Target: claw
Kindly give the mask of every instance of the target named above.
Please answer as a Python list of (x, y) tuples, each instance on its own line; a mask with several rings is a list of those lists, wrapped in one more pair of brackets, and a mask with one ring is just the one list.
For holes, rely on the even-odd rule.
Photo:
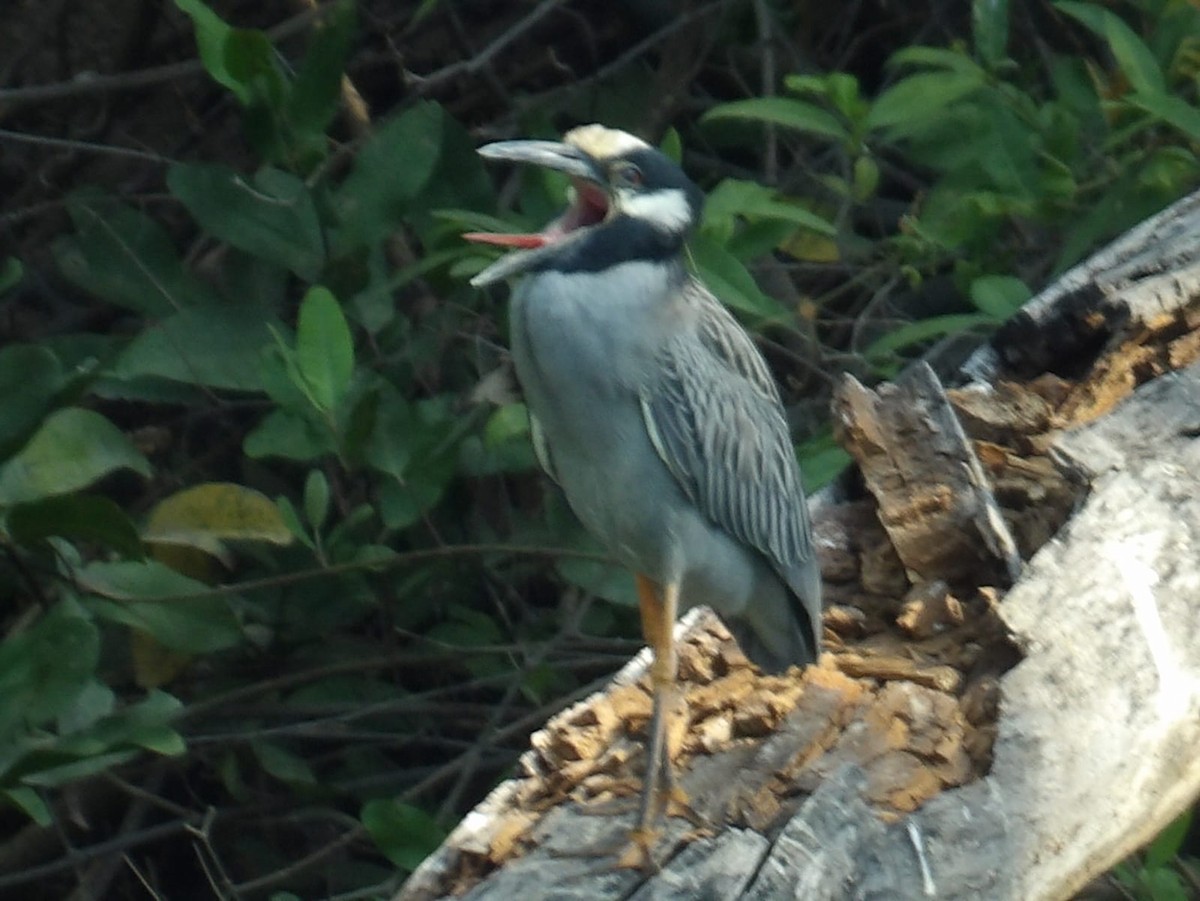
[(630, 833), (628, 842), (625, 848), (617, 858), (615, 866), (620, 869), (631, 869), (646, 873), (657, 872), (660, 868), (653, 858), (651, 851), (658, 839), (660, 834), (659, 830), (639, 828), (633, 829)]

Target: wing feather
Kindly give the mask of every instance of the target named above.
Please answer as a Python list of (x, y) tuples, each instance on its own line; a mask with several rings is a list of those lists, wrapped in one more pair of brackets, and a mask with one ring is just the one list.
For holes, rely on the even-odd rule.
[(800, 475), (775, 382), (751, 339), (719, 302), (700, 285), (690, 281), (685, 299), (696, 311), (695, 329), (676, 336), (662, 349), (655, 384), (644, 386), (640, 397), (643, 417), (654, 447), (690, 499), (709, 518), (742, 541), (762, 552), (782, 574), (812, 559), (812, 540)]

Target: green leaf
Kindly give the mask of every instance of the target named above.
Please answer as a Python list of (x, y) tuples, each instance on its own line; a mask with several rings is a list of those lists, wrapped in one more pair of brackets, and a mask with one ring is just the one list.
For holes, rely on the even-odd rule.
[(724, 247), (701, 233), (693, 237), (690, 243), (694, 265), (701, 280), (727, 305), (744, 313), (768, 320), (783, 321), (788, 318), (788, 311), (779, 303), (761, 291), (743, 264), (726, 251)]
[(856, 76), (842, 71), (819, 75), (787, 75), (784, 79), (784, 86), (790, 91), (797, 94), (818, 96), (825, 99), (847, 122), (854, 123), (856, 128), (867, 112), (867, 105), (862, 96), (859, 82)]
[(1127, 172), (1122, 172), (1088, 208), (1073, 223), (1067, 234), (1055, 263), (1054, 271), (1062, 271), (1077, 262), (1103, 239), (1115, 236), (1161, 210), (1167, 199), (1148, 194), (1144, 186), (1138, 183), (1139, 172), (1134, 168)]
[(300, 131), (315, 134), (323, 134), (337, 110), (341, 96), (342, 77), (346, 59), (354, 34), (356, 19), (356, 7), (353, 0), (337, 0), (327, 6), (313, 27), (311, 43), (300, 66), (294, 81), (287, 106), (288, 117), (293, 127)]
[(4, 746), (14, 729), (22, 723), (37, 726), (53, 720), (70, 707), (91, 682), (99, 660), (100, 644), (99, 632), (91, 621), (82, 615), (77, 606), (60, 602), (25, 632), (7, 636), (0, 646), (0, 696), (5, 700), (0, 706), (0, 746)]
[(93, 295), (146, 316), (160, 317), (196, 304), (215, 301), (215, 292), (184, 270), (171, 239), (153, 220), (113, 200), (90, 193), (79, 193), (68, 200), (68, 208), (77, 233), (55, 243), (55, 253), (59, 268), (70, 281)]
[(1190, 141), (1200, 141), (1200, 109), (1178, 96), (1165, 93), (1154, 93), (1148, 94), (1138, 91), (1125, 98), (1129, 103), (1182, 132)]
[(315, 543), (308, 534), (293, 503), (287, 496), (281, 495), (274, 500), (284, 522), (294, 538), (310, 549), (315, 549)]
[(210, 591), (209, 587), (203, 583), (185, 576), (154, 560), (139, 562), (114, 562), (94, 561), (75, 569), (74, 577), (79, 587), (106, 598), (127, 601), (152, 599), (156, 602), (175, 603), (174, 596), (187, 596)]
[(1136, 91), (1148, 95), (1163, 95), (1167, 93), (1166, 81), (1162, 70), (1152, 52), (1123, 19), (1113, 12), (1097, 5), (1069, 0), (1060, 0), (1053, 5), (1061, 11), (1074, 18), (1107, 42), (1122, 72)]
[(308, 523), (318, 532), (321, 528), (329, 515), (330, 490), (328, 482), (323, 472), (317, 469), (313, 469), (309, 473), (304, 486), (304, 501), (305, 513)]
[(1157, 869), (1165, 867), (1179, 854), (1191, 825), (1193, 814), (1193, 810), (1187, 810), (1160, 832), (1146, 850), (1145, 865), (1146, 869)]
[(57, 725), (60, 733), (67, 734), (85, 731), (113, 713), (116, 705), (116, 697), (112, 689), (93, 678), (75, 698), (69, 707), (59, 715)]
[(12, 344), (0, 350), (0, 458), (8, 456), (12, 446), (27, 439), (30, 432), (46, 413), (58, 391), (62, 388), (66, 380), (59, 359), (45, 347), (26, 344)]
[(252, 741), (251, 748), (263, 770), (280, 781), (290, 785), (317, 785), (317, 779), (310, 766), (304, 759), (275, 743), (263, 741)]
[(972, 282), (969, 292), (972, 302), (977, 309), (999, 322), (1003, 322), (1018, 311), (1032, 296), (1030, 289), (1021, 279), (1012, 276), (988, 275), (977, 278)]
[[(631, 607), (636, 605), (636, 597), (634, 585), (627, 570), (619, 564), (571, 556), (564, 556), (555, 560), (554, 568), (559, 575), (569, 583), (596, 596), (617, 604)], [(593, 550), (600, 551), (599, 545), (595, 545)]]
[(0, 797), (6, 799), (8, 803), (22, 811), (39, 826), (48, 827), (53, 824), (53, 817), (49, 808), (33, 788), (18, 786), (0, 791)]
[(460, 648), (477, 648), (497, 645), (503, 641), (504, 634), (494, 618), (485, 613), (459, 605), (453, 605), (450, 610), (450, 618), (438, 624), (427, 632), (427, 638)]
[(421, 426), (415, 407), (395, 390), (390, 388), (384, 392), (373, 429), (364, 449), (365, 461), (374, 469), (402, 480), (407, 476), (419, 439)]
[(778, 199), (774, 191), (755, 182), (733, 179), (724, 179), (709, 195), (705, 220), (719, 220), (724, 217), (741, 216), (750, 219), (766, 219), (786, 222), (829, 236), (836, 236), (837, 229), (826, 220), (795, 203)]
[(908, 323), (890, 332), (874, 342), (867, 348), (864, 354), (869, 360), (878, 360), (896, 351), (951, 334), (982, 326), (993, 327), (995, 324), (991, 317), (975, 313), (968, 314), (950, 314), (932, 317)]
[(100, 544), (113, 549), (125, 557), (139, 560), (144, 557), (144, 550), (136, 527), (120, 507), (107, 497), (81, 494), (66, 495), (15, 505), (9, 513), (7, 523), (10, 534), (17, 543), (28, 546), (52, 536)]
[(79, 408), (66, 408), (51, 414), (19, 453), (0, 467), (0, 505), (9, 505), (66, 494), (88, 486), (116, 470), (127, 468), (147, 477), (151, 474), (150, 465), (122, 432), (100, 414)]
[(509, 232), (533, 229), (537, 227), (531, 220), (523, 218), (504, 219), (497, 216), (472, 210), (456, 209), (439, 209), (431, 211), (431, 215), (434, 219), (451, 223), (457, 231)]
[(268, 166), (257, 173), (252, 182), (225, 165), (200, 163), (176, 163), (168, 171), (167, 184), (203, 228), (219, 239), (250, 254), (284, 267), (306, 281), (315, 281), (324, 264), (325, 251), (319, 216), (312, 196), (306, 184), (295, 175)]
[(681, 163), (683, 152), (681, 139), (678, 130), (672, 127), (668, 129), (664, 135), (659, 147), (660, 151), (677, 164)]
[(46, 788), (53, 788), (97, 774), (129, 761), (135, 757), (137, 752), (130, 750), (120, 750), (104, 753), (88, 754), (64, 763), (42, 767), (23, 776), (23, 781), (30, 785)]
[(962, 50), (918, 45), (900, 49), (889, 58), (888, 67), (916, 66), (935, 69), (940, 69), (981, 78), (986, 77), (979, 64)]
[(295, 337), (290, 331), (272, 326), (272, 343), (263, 347), (259, 360), (259, 376), (263, 389), (274, 403), (283, 410), (305, 416), (313, 413), (313, 404), (308, 396), (297, 366), (294, 345)]
[(163, 691), (154, 690), (149, 693), (145, 699), (117, 714), (119, 729), (114, 736), (124, 743), (132, 744), (158, 754), (166, 756), (178, 756), (186, 751), (186, 744), (181, 736), (171, 725), (183, 711), (183, 705), (177, 698)]
[(191, 597), (210, 590), (205, 584), (182, 575), (154, 560), (141, 563), (119, 562), (113, 563), (95, 562), (78, 569), (75, 574), (78, 585), (98, 596), (83, 598), (82, 603), (97, 616), (142, 630), (167, 647), (179, 651), (196, 654), (212, 652), (236, 645), (242, 639), (242, 630), (226, 599), (212, 596)]
[(1173, 870), (1165, 868), (1147, 870), (1144, 875), (1147, 895), (1153, 901), (1195, 901), (1195, 887), (1193, 882), (1190, 888), (1184, 884), (1182, 877)]
[(1146, 194), (1160, 198), (1166, 203), (1191, 189), (1200, 173), (1200, 158), (1188, 147), (1177, 145), (1166, 145), (1158, 148), (1143, 158), (1141, 168), (1136, 174), (1137, 184), (1144, 189)]
[(850, 455), (838, 445), (830, 429), (797, 448), (797, 455), (802, 468), (804, 490), (810, 494), (823, 488), (840, 475), (852, 462)]
[(20, 283), (24, 276), (24, 268), (22, 263), (17, 257), (6, 257), (0, 265), (0, 295), (4, 294)]
[(152, 510), (143, 533), (143, 538), (147, 541), (186, 545), (206, 549), (223, 540), (259, 541), (282, 545), (291, 544), (292, 536), (279, 509), (269, 497), (255, 490), (237, 484), (216, 482), (198, 485), (178, 492), (159, 502)]
[(307, 418), (287, 410), (271, 411), (246, 437), (243, 443), (243, 449), (247, 456), (253, 458), (278, 457), (301, 461), (310, 461), (336, 451), (334, 439), (328, 429), (322, 429)]
[(1009, 33), (1009, 0), (972, 0), (972, 11), (973, 42), (976, 52), (985, 65), (993, 69), (1005, 59)]
[(430, 815), (417, 807), (386, 799), (376, 799), (367, 802), (363, 807), (360, 818), (368, 833), (385, 856), (396, 866), (407, 871), (413, 870), (440, 845), (445, 835)]
[(487, 446), (493, 448), (502, 447), (516, 440), (528, 444), (530, 432), (529, 414), (525, 403), (508, 403), (500, 407), (489, 417), (484, 430), (484, 441)]
[(238, 36), (245, 33), (228, 25), (201, 0), (175, 0), (176, 6), (192, 19), (195, 31), (198, 51), (206, 71), (215, 81), (232, 92), (243, 106), (249, 105), (255, 98), (253, 86), (247, 75), (257, 69), (246, 57), (245, 42), (238, 48)]
[(354, 354), (352, 335), (339, 303), (329, 290), (319, 285), (310, 289), (301, 303), (297, 331), (297, 361), (300, 373), (306, 383), (315, 404), (321, 411), (332, 411), (338, 407), (348, 391), (353, 376)]
[[(267, 120), (273, 129), (288, 93), (287, 82), (279, 64), (276, 52), (265, 33), (259, 30), (234, 28), (230, 31), (224, 43), (224, 60), (227, 74), (240, 86), (234, 93), (240, 97), (244, 94), (249, 100), (240, 101), (253, 112), (258, 107), (267, 113)], [(251, 131), (252, 117), (247, 120), (247, 132)], [(252, 139), (264, 136), (249, 134)]]
[(736, 101), (718, 105), (704, 114), (700, 121), (744, 120), (773, 124), (805, 133), (847, 142), (851, 135), (837, 117), (825, 110), (804, 101), (789, 98), (767, 97)]
[(227, 303), (218, 301), (187, 309), (146, 327), (115, 360), (108, 373), (114, 378), (131, 383), (146, 376), (213, 388), (243, 391), (262, 391), (261, 353), (272, 342), (271, 329), (283, 326), (273, 314), (251, 303)]
[(397, 479), (385, 482), (380, 488), (379, 505), (382, 520), (389, 529), (405, 529), (418, 521), (423, 514), (434, 506), (440, 499), (445, 487), (443, 483), (416, 478), (403, 482)]
[(923, 72), (907, 76), (875, 99), (865, 123), (870, 130), (890, 129), (898, 134), (919, 131), (940, 120), (946, 108), (980, 89), (986, 82), (982, 72)]
[(380, 124), (356, 156), (353, 169), (337, 193), (339, 215), (345, 235), (353, 243), (368, 244), (384, 237), (404, 223), (406, 212), (430, 179), (442, 151), (444, 111), (433, 102), (422, 102)]

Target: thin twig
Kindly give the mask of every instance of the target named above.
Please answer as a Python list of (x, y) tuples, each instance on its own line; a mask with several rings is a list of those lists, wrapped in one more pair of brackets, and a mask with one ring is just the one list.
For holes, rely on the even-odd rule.
[[(188, 830), (200, 843), (199, 847), (193, 842), (194, 850), (215, 894), (222, 900), (240, 898), (239, 894), (212, 844), (211, 837), (211, 829), (216, 817), (216, 809), (210, 807), (206, 812), (199, 826), (189, 826)], [(201, 849), (205, 852), (215, 874), (211, 870)]]
[[(570, 705), (598, 691), (611, 681), (611, 675), (607, 675), (550, 702), (497, 730), (484, 741), (495, 744), (525, 732), (544, 722), (549, 717)], [(461, 756), (435, 769), (429, 776), (401, 793), (399, 800), (405, 801), (414, 798), (439, 785), (457, 772), (461, 764)]]
[(406, 877), (398, 873), (375, 885), (350, 891), (346, 893), (329, 896), (328, 901), (362, 901), (362, 899), (377, 899), (383, 897), (392, 897), (400, 887)]
[[(95, 897), (105, 897), (110, 884), (116, 876), (126, 854), (94, 860), (88, 867), (83, 878), (69, 897), (67, 901), (88, 901)], [(165, 771), (164, 763), (160, 760), (152, 766), (147, 781), (149, 787), (134, 796), (120, 823), (118, 834), (135, 832), (145, 820), (152, 806), (149, 799), (155, 797), (155, 791), (162, 784)]]
[[(776, 79), (776, 68), (772, 29), (771, 14), (764, 0), (754, 0), (754, 9), (758, 33), (760, 84), (760, 97), (771, 97), (775, 95)], [(768, 185), (778, 186), (779, 171), (777, 130), (774, 124), (768, 123), (765, 128), (765, 142), (763, 158), (763, 177)]]
[(429, 91), (449, 80), (463, 74), (472, 75), (490, 64), (495, 57), (552, 11), (567, 2), (567, 0), (544, 0), (528, 14), (508, 28), (474, 57), (457, 62), (424, 76), (405, 71), (406, 78), (413, 84), (415, 93), (419, 95)]
[(135, 864), (127, 853), (122, 855), (122, 858), (127, 867), (132, 871), (134, 875), (149, 895), (156, 901), (166, 901), (153, 887), (148, 879)]
[(342, 835), (313, 852), (280, 869), (248, 881), (234, 885), (232, 889), (239, 894), (256, 892), (277, 885), (302, 873), (351, 844), (367, 837), (366, 829), (361, 824), (357, 824)]
[(173, 160), (152, 152), (80, 140), (51, 137), (0, 129), (0, 141), (6, 140), (48, 147), (135, 159), (162, 164), (172, 164)]
[(491, 554), (506, 554), (551, 557), (562, 556), (608, 563), (613, 562), (611, 557), (602, 554), (558, 548), (541, 548), (518, 545), (498, 544), (476, 544), (472, 545), (455, 545), (404, 552), (385, 561), (358, 561), (287, 573), (218, 586), (194, 592), (138, 598), (139, 602), (148, 603), (177, 602), (236, 595), (240, 593), (284, 586), (320, 578), (326, 578), (360, 572), (383, 572), (403, 566), (432, 559)]
[[(197, 58), (156, 67), (130, 72), (111, 74), (79, 73), (68, 81), (44, 85), (0, 89), (0, 106), (13, 106), (59, 100), (155, 86), (176, 80), (203, 75), (205, 71), (202, 61)], [(323, 12), (324, 7), (313, 10), (306, 10), (265, 31), (271, 41), (281, 40), (299, 33), (315, 18)]]
[(445, 796), (437, 814), (437, 819), (444, 819), (455, 810), (463, 793), (474, 776), (484, 752), (492, 747), (493, 741), (492, 737), (498, 726), (509, 713), (527, 674), (542, 663), (551, 651), (562, 639), (563, 635), (560, 631), (554, 638), (540, 646), (523, 667), (515, 672), (503, 696), (491, 712), (480, 732), (480, 737), (466, 753), (460, 757), (461, 769), (458, 779)]
[(81, 848), (68, 848), (65, 854), (55, 861), (14, 873), (0, 875), (0, 892), (34, 881), (46, 879), (94, 859), (113, 853), (121, 852), (183, 833), (191, 824), (182, 820), (176, 820), (122, 835)]

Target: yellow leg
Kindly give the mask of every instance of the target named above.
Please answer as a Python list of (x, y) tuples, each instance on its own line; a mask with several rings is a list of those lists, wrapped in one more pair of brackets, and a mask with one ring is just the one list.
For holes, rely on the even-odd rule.
[[(688, 806), (686, 797), (675, 782), (673, 762), (680, 751), (687, 723), (683, 716), (683, 696), (677, 681), (678, 664), (674, 636), (674, 626), (679, 603), (679, 587), (678, 583), (662, 585), (638, 573), (636, 580), (643, 633), (653, 653), (651, 672), (653, 703), (647, 746), (646, 767), (637, 821), (627, 842), (609, 850), (618, 851), (616, 867), (652, 871), (658, 867), (651, 854), (666, 816), (683, 816), (701, 829), (692, 836), (711, 835), (707, 823)], [(585, 856), (606, 852), (590, 849)]]
[(673, 633), (678, 605), (678, 583), (669, 583), (662, 586), (639, 574), (636, 578), (643, 631), (653, 653), (651, 672), (653, 703), (648, 742), (647, 759), (640, 810), (633, 837), (635, 843), (647, 853), (655, 838), (657, 829), (675, 793), (673, 766), (672, 762), (676, 748), (671, 747), (676, 730), (668, 728), (668, 719), (678, 713), (681, 695), (677, 682), (677, 659)]

